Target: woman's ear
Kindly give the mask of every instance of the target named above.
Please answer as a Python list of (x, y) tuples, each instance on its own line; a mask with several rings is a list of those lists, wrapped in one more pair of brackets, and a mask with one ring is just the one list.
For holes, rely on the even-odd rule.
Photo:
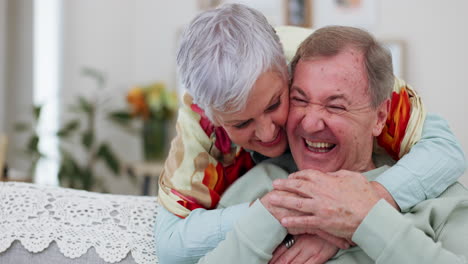
[(385, 125), (390, 109), (391, 104), (391, 100), (390, 99), (386, 99), (377, 109), (377, 115), (376, 124), (374, 127), (373, 132), (373, 136), (378, 136), (381, 134), (382, 130)]

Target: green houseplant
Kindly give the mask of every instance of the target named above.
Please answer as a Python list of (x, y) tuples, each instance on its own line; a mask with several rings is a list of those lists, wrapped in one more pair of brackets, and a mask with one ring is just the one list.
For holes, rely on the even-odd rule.
[[(96, 99), (88, 99), (79, 95), (75, 104), (70, 107), (75, 116), (63, 124), (65, 125), (58, 131), (57, 135), (60, 139), (59, 151), (61, 155), (61, 160), (58, 175), (61, 185), (66, 185), (72, 188), (79, 188), (89, 190), (95, 187), (104, 192), (108, 192), (103, 184), (102, 179), (96, 175), (96, 165), (101, 161), (114, 176), (120, 176), (121, 165), (117, 156), (114, 152), (110, 144), (104, 141), (100, 142), (96, 139), (97, 130), (96, 121), (96, 114), (100, 110)], [(106, 79), (103, 73), (95, 69), (89, 68), (85, 68), (82, 72), (84, 76), (94, 80), (98, 89), (102, 89), (105, 85)], [(77, 147), (77, 140), (81, 149), (84, 154), (84, 158), (78, 159), (75, 151)]]
[(27, 134), (27, 138), (26, 145), (21, 151), (24, 156), (30, 160), (30, 165), (28, 169), (28, 176), (31, 181), (34, 177), (34, 173), (38, 162), (44, 156), (39, 149), (39, 144), (40, 138), (38, 134), (37, 129), (38, 123), (41, 115), (42, 105), (34, 105), (31, 110), (32, 110), (33, 119), (31, 123), (25, 122), (20, 122), (15, 125), (15, 130), (23, 134)]

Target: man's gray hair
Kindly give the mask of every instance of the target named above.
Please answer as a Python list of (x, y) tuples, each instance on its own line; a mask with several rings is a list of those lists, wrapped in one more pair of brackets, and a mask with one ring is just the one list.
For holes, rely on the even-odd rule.
[(369, 33), (361, 29), (344, 26), (328, 26), (317, 30), (301, 43), (290, 65), (293, 77), (295, 68), (300, 59), (306, 60), (315, 57), (325, 56), (326, 57), (335, 55), (347, 48), (351, 47), (363, 52), (369, 87), (369, 91), (371, 99), (371, 104), (374, 108), (379, 106), (385, 99), (390, 98), (393, 89), (394, 79), (392, 61), (391, 55), (388, 49), (381, 44)]
[(281, 43), (274, 29), (262, 14), (256, 10), (240, 4), (226, 4), (215, 9), (206, 11), (198, 15), (184, 31), (177, 57), (177, 63), (181, 80), (188, 92), (193, 98), (193, 102), (203, 109), (210, 120), (214, 121), (213, 111), (229, 113), (241, 110), (244, 108), (251, 89), (261, 74), (271, 70), (277, 72), (284, 80), (288, 80), (288, 73)]

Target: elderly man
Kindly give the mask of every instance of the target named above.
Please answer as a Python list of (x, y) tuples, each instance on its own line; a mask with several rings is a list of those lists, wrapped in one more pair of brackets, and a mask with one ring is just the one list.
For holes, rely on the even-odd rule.
[[(275, 189), (255, 202), (218, 247), (203, 258), (199, 263), (266, 263), (287, 232), (296, 235), (295, 239), (288, 239), (285, 246), (277, 248), (276, 260), (280, 254), (301, 255), (308, 248), (294, 249), (305, 236), (314, 240), (317, 230), (354, 242), (356, 246), (338, 252), (326, 263), (465, 263), (468, 256), (468, 191), (458, 183), (451, 186), (437, 198), (419, 203), (406, 214), (401, 214), (378, 195), (371, 186), (371, 181), (388, 168), (383, 157), (372, 156), (374, 138), (381, 133), (389, 110), (393, 79), (390, 55), (367, 33), (358, 29), (346, 27), (327, 27), (317, 31), (302, 43), (291, 65), (294, 74), (290, 92), (290, 111), (287, 130), (292, 155), (300, 171), (291, 175), (286, 179), (276, 180), (273, 185)], [(254, 188), (251, 183), (262, 177), (273, 178), (287, 178), (287, 173), (274, 164), (263, 164), (255, 168), (237, 184), (225, 196)], [(337, 251), (331, 250), (327, 242), (320, 240), (312, 250), (332, 255)], [(293, 167), (291, 158), (287, 162), (282, 158), (282, 168)]]

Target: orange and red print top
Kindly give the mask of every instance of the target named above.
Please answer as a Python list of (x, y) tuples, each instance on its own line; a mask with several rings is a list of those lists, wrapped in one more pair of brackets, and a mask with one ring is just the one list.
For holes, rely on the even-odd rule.
[(165, 163), (164, 170), (160, 178), (158, 198), (160, 203), (168, 210), (181, 217), (187, 216), (191, 210), (199, 208), (211, 209), (216, 208), (222, 194), (231, 184), (255, 165), (250, 153), (232, 142), (223, 128), (214, 126), (204, 114), (203, 110), (193, 103), (189, 95), (184, 95), (184, 104), (179, 111), (178, 121), (176, 126), (177, 134), (172, 143), (169, 155)]

